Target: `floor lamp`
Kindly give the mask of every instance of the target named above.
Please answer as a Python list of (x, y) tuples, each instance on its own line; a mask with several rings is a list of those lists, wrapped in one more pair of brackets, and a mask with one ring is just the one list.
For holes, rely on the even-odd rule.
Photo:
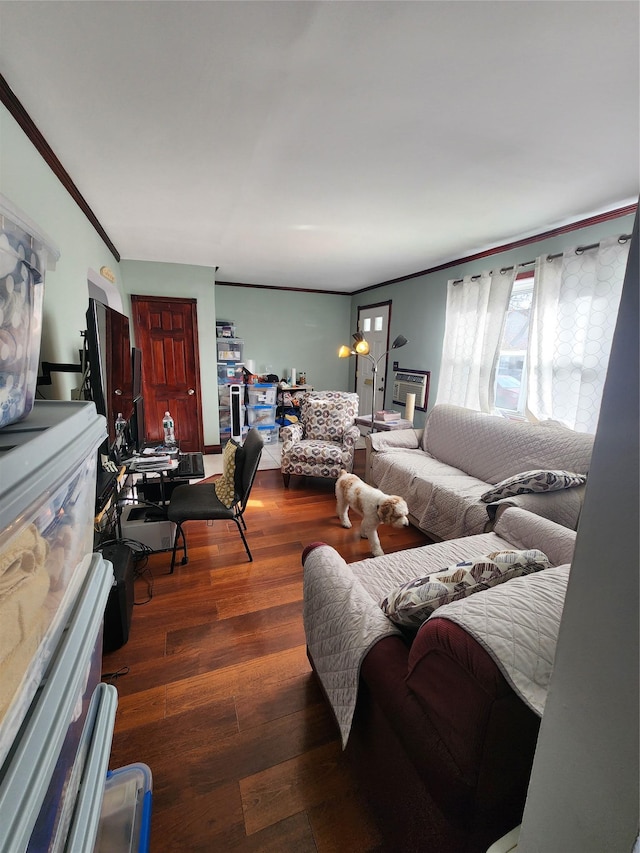
[(381, 360), (388, 355), (390, 351), (404, 346), (409, 342), (404, 336), (398, 335), (394, 340), (390, 349), (386, 351), (376, 359), (370, 352), (370, 348), (368, 343), (361, 332), (357, 332), (352, 335), (354, 339), (354, 343), (352, 347), (344, 345), (339, 348), (338, 357), (343, 358), (354, 356), (362, 356), (367, 358), (371, 362), (372, 378), (371, 423), (370, 431), (375, 433), (374, 419), (375, 421), (375, 397), (376, 391), (378, 366)]

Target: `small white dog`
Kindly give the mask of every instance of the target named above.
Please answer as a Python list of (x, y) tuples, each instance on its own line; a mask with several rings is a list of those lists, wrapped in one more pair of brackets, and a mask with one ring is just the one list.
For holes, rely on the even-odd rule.
[(342, 470), (336, 484), (337, 515), (343, 527), (352, 528), (348, 513), (350, 508), (362, 516), (360, 535), (364, 538), (368, 538), (373, 556), (382, 556), (384, 553), (379, 540), (377, 529), (380, 524), (387, 524), (394, 527), (408, 526), (408, 508), (404, 499), (395, 495), (388, 495), (364, 482), (357, 476)]

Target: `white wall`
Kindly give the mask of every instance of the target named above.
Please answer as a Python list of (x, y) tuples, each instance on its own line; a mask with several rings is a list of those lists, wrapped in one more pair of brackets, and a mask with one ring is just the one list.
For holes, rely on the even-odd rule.
[(556, 658), (537, 748), (517, 853), (631, 853), (639, 829), (639, 748), (638, 639), (640, 482), (639, 317), (638, 227), (636, 223), (600, 415), (558, 643)]

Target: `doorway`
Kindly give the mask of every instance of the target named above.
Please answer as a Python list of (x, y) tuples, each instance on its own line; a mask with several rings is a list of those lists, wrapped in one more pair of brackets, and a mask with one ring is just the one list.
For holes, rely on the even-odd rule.
[(376, 387), (373, 387), (373, 377), (372, 364), (369, 358), (359, 356), (356, 360), (356, 382), (355, 389), (359, 396), (359, 414), (371, 417), (372, 401), (376, 410), (384, 408), (387, 367), (388, 358), (382, 358), (383, 354), (389, 349), (389, 331), (391, 308), (391, 300), (381, 303), (359, 307), (357, 329), (363, 333), (370, 347), (370, 354), (378, 363)]
[(197, 320), (197, 301), (193, 299), (131, 295), (132, 311), (136, 345), (142, 351), (142, 392), (145, 409), (145, 439), (150, 442), (161, 442), (163, 438), (162, 420), (165, 411), (170, 411), (175, 421), (176, 435), (181, 451), (203, 451), (203, 434)]

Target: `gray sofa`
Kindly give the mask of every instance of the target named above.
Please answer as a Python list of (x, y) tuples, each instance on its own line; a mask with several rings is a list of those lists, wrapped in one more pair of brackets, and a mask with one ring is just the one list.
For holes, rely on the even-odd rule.
[(374, 433), (366, 437), (366, 480), (386, 493), (401, 495), (408, 503), (411, 522), (436, 541), (481, 533), (492, 529), (497, 516), (508, 506), (518, 506), (572, 529), (576, 530), (584, 496), (585, 485), (537, 493), (515, 494), (486, 501), (480, 499), (491, 487), (524, 472), (563, 470), (585, 476), (589, 470), (594, 436), (576, 432), (554, 422), (531, 423), (511, 420), (447, 404), (435, 406), (428, 416), (424, 428)]

